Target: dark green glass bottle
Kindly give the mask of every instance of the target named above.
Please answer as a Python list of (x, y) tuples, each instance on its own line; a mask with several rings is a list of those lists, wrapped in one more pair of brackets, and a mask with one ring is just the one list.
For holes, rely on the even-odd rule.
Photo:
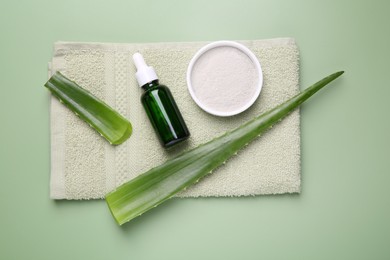
[(136, 77), (139, 84), (145, 91), (141, 97), (141, 101), (144, 107), (152, 125), (158, 136), (162, 145), (167, 148), (176, 144), (189, 138), (190, 134), (182, 116), (170, 91), (166, 86), (160, 85), (157, 76), (152, 67), (147, 66), (142, 57), (138, 52), (133, 57), (137, 70)]

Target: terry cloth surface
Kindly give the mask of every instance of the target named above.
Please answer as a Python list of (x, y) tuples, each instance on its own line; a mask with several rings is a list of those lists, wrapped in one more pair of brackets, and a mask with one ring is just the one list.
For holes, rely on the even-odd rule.
[[(171, 158), (186, 149), (190, 149), (240, 125), (244, 122), (277, 105), (295, 94), (299, 91), (299, 52), (294, 40), (289, 38), (267, 40), (239, 41), (255, 53), (262, 66), (264, 78), (263, 88), (259, 98), (250, 109), (236, 116), (223, 118), (210, 115), (200, 109), (190, 97), (186, 84), (186, 70), (191, 58), (207, 42), (173, 43), (122, 44), (80, 43), (57, 42), (54, 47), (54, 56), (49, 65), (49, 74), (59, 71), (106, 102), (131, 121), (133, 128), (133, 134), (124, 144), (114, 147), (55, 99), (51, 97), (51, 164), (50, 197), (54, 199), (92, 199), (103, 198), (105, 194), (124, 182)], [(269, 194), (296, 193), (300, 191), (300, 126), (299, 111), (295, 111), (280, 123), (229, 160), (227, 164), (220, 167), (197, 184), (178, 195), (179, 197), (238, 196)], [(141, 52), (149, 65), (154, 67), (162, 83), (170, 88), (192, 135), (188, 141), (168, 150), (161, 147), (139, 99), (143, 91), (138, 87), (135, 77), (135, 67), (132, 61), (132, 55), (137, 51)]]

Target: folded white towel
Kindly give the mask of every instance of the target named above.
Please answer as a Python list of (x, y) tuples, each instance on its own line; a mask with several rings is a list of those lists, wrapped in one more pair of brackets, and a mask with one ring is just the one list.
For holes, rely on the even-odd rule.
[[(93, 199), (102, 198), (105, 194), (124, 182), (178, 154), (184, 150), (205, 142), (277, 105), (298, 92), (299, 70), (299, 52), (294, 40), (289, 38), (248, 41), (239, 41), (255, 53), (260, 61), (263, 70), (264, 84), (260, 97), (250, 109), (243, 113), (233, 117), (222, 118), (207, 114), (194, 103), (187, 90), (185, 78), (188, 63), (195, 53), (206, 42), (176, 43), (119, 44), (83, 43), (72, 43), (60, 42), (55, 44), (54, 56), (49, 67), (50, 73), (58, 70), (109, 104), (130, 120), (133, 126), (133, 134), (125, 143), (116, 147), (112, 146), (55, 99), (51, 99), (51, 167), (50, 198), (55, 199)], [(299, 111), (295, 111), (275, 127), (242, 151), (196, 185), (179, 194), (179, 197), (218, 196), (241, 196), (265, 194), (295, 193), (300, 191), (300, 140)], [(135, 68), (130, 57), (137, 51), (141, 52), (149, 64), (155, 68), (162, 83), (170, 88), (189, 128), (191, 137), (186, 143), (182, 143), (170, 150), (166, 150), (161, 147), (140, 102), (140, 97), (143, 91), (138, 87), (134, 76)]]

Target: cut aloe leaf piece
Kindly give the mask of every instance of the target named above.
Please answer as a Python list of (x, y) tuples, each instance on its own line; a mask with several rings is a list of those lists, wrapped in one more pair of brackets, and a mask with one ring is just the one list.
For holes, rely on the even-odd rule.
[(67, 78), (59, 72), (55, 72), (45, 85), (51, 92), (56, 97), (72, 111), (83, 120), (98, 132), (113, 145), (119, 145), (128, 139), (132, 132), (132, 127), (129, 121), (101, 100), (86, 90), (81, 87), (76, 83)]
[(228, 132), (223, 135), (167, 161), (167, 162), (144, 173), (117, 188), (106, 196), (106, 201), (113, 216), (118, 224), (123, 224), (164, 202), (180, 191), (193, 184), (219, 166), (234, 155), (251, 141), (272, 127), (273, 125), (281, 120), (315, 93), (332, 81), (344, 73), (342, 71), (333, 74), (321, 80), (275, 108), (255, 118), (232, 131)]

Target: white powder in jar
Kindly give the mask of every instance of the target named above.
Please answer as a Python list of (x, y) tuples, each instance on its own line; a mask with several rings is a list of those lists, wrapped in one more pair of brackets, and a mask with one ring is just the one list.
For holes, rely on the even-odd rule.
[(228, 112), (232, 112), (242, 108), (256, 95), (258, 85), (259, 77), (256, 67), (252, 60), (243, 52), (235, 47), (223, 46), (210, 49), (201, 55), (198, 60), (194, 63), (191, 78), (192, 88), (197, 99), (207, 107), (215, 111), (224, 113)]

